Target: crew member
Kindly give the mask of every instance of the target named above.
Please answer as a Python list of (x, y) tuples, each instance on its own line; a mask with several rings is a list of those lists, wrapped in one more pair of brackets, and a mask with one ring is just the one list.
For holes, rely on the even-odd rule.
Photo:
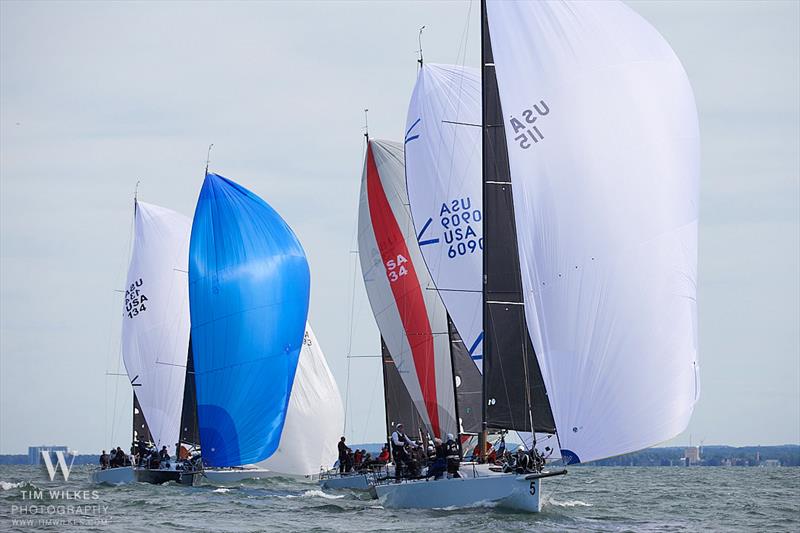
[(339, 468), (339, 472), (341, 473), (345, 472), (346, 463), (347, 463), (348, 454), (351, 450), (345, 443), (346, 437), (342, 436), (338, 444), (338, 452)]
[(402, 423), (398, 423), (395, 427), (395, 431), (391, 434), (391, 442), (393, 455), (396, 467), (395, 472), (396, 478), (401, 477), (401, 471), (404, 465), (408, 467), (409, 461), (409, 456), (405, 449), (406, 444), (413, 448), (416, 445), (408, 438), (404, 432), (404, 426)]
[(448, 434), (446, 443), (443, 445), (445, 451), (448, 477), (461, 478), (459, 471), (461, 456), (461, 450), (459, 445), (452, 434)]
[(99, 460), (101, 467), (101, 469), (105, 470), (105, 469), (109, 468), (109, 464), (110, 460), (109, 455), (105, 452), (107, 451), (103, 450)]
[(164, 445), (160, 451), (159, 454), (159, 459), (161, 463), (166, 463), (170, 460), (170, 456), (168, 452), (167, 447)]

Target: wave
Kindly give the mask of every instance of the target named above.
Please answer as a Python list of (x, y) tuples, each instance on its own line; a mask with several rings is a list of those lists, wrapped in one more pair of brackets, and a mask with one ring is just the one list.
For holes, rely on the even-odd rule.
[(288, 495), (284, 497), (289, 498), (293, 498), (316, 497), (321, 497), (327, 499), (340, 499), (345, 498), (345, 495), (334, 495), (328, 494), (322, 491), (317, 489), (318, 490), (307, 490), (299, 495)]
[(225, 493), (230, 492), (231, 489), (227, 488), (218, 488), (211, 491), (214, 493)]
[(15, 483), (3, 481), (0, 481), (0, 489), (4, 490), (10, 490), (25, 485), (25, 482), (19, 482)]
[(578, 500), (572, 500), (558, 501), (552, 498), (548, 499), (545, 504), (561, 507), (592, 507), (593, 505), (589, 503)]

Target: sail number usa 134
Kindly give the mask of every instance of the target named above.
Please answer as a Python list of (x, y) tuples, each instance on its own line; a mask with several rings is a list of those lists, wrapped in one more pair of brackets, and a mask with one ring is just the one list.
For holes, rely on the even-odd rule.
[(125, 293), (125, 311), (127, 315), (131, 319), (139, 315), (139, 313), (146, 311), (146, 303), (148, 299), (143, 292), (142, 286), (143, 284), (142, 277), (130, 284)]

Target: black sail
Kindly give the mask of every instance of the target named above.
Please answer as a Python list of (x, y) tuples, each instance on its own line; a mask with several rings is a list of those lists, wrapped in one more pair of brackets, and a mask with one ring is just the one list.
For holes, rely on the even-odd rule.
[(454, 388), (456, 396), (456, 404), (461, 433), (478, 434), (481, 430), (482, 425), (481, 416), (481, 407), (483, 387), (481, 374), (476, 365), (450, 317), (448, 315), (448, 325), (454, 381)]
[(180, 438), (181, 443), (196, 447), (200, 445), (199, 427), (197, 415), (197, 405), (194, 368), (191, 339), (190, 337), (186, 370), (183, 403), (181, 417)]
[(526, 324), (518, 251), (510, 173), (502, 111), (495, 72), (485, 4), (482, 0), (482, 74), (483, 144), (483, 227), (484, 245), (483, 260), (484, 282), (484, 397), (485, 419), (488, 428), (554, 433), (555, 425), (540, 369)]
[(387, 438), (394, 430), (394, 426), (398, 423), (403, 423), (405, 432), (411, 439), (419, 439), (420, 431), (427, 432), (423, 419), (416, 408), (391, 355), (383, 339), (381, 339), (382, 358), (387, 430)]
[(144, 439), (145, 442), (153, 442), (153, 439), (140, 404), (134, 389), (133, 398), (133, 442), (137, 441), (140, 437)]

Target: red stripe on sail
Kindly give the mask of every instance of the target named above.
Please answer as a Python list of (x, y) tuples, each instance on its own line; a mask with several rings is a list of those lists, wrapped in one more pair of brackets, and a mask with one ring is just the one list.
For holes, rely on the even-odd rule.
[(370, 216), (376, 240), (384, 266), (411, 350), (424, 401), (431, 422), (433, 434), (440, 437), (440, 431), (436, 390), (433, 338), (420, 284), (406, 244), (404, 236), (395, 218), (381, 182), (370, 143), (367, 152), (367, 191)]

